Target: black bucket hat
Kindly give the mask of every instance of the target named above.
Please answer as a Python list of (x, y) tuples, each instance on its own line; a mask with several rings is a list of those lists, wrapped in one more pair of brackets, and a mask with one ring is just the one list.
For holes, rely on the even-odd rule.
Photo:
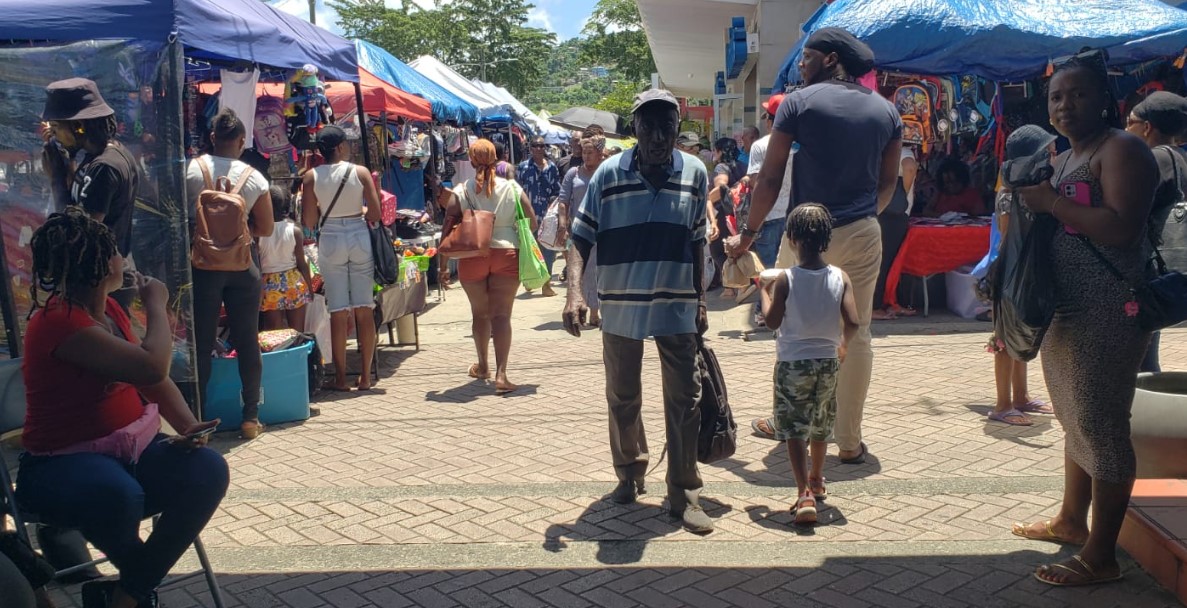
[(46, 87), (46, 101), (42, 114), (42, 119), (47, 121), (52, 120), (66, 121), (95, 119), (113, 115), (114, 111), (104, 100), (95, 82), (84, 78), (73, 78), (54, 82)]

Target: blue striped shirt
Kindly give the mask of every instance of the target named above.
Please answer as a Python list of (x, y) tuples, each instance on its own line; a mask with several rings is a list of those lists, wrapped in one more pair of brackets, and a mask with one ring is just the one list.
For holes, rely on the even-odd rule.
[(640, 174), (634, 164), (635, 147), (605, 161), (595, 172), (572, 225), (572, 238), (587, 247), (597, 246), (597, 281), (603, 332), (634, 339), (690, 333), (695, 333), (698, 298), (693, 279), (694, 263), (704, 263), (695, 259), (693, 244), (706, 241), (706, 206), (708, 178), (702, 162), (690, 155), (675, 150), (667, 183), (658, 191)]

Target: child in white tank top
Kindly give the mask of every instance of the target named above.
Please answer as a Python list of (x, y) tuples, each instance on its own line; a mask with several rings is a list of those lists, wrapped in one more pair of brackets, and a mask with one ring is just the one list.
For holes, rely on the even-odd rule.
[[(827, 497), (823, 475), (823, 465), (836, 413), (835, 393), (838, 371), (849, 341), (858, 331), (857, 308), (850, 279), (844, 271), (822, 261), (831, 239), (832, 217), (824, 206), (810, 203), (797, 206), (788, 217), (787, 236), (797, 253), (799, 265), (781, 272), (774, 280), (764, 283), (761, 295), (762, 309), (768, 327), (776, 331), (777, 360), (774, 376), (774, 415), (776, 439), (786, 442), (789, 458), (798, 489), (797, 499), (792, 509), (796, 525), (814, 524), (817, 519), (816, 502)], [(808, 472), (806, 443), (810, 445), (812, 467)]]
[(272, 198), (275, 222), (275, 228), (271, 236), (258, 238), (263, 291), (261, 301), (261, 311), (263, 315), (262, 331), (291, 328), (301, 332), (305, 331), (306, 305), (312, 301), (311, 278), (310, 267), (304, 253), (304, 231), (291, 219), (291, 198), (287, 190), (274, 184), (270, 190)]

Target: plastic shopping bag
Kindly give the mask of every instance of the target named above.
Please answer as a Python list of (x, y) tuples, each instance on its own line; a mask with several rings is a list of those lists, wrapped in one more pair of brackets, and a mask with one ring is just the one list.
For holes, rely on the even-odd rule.
[(323, 357), (323, 366), (331, 363), (332, 354), (331, 343), (330, 316), (327, 308), (325, 296), (320, 294), (315, 294), (311, 303), (307, 305), (305, 328), (304, 333), (314, 335), (319, 349)]
[(559, 213), (560, 202), (554, 200), (549, 207), (540, 223), (538, 234), (538, 242), (541, 247), (554, 251), (564, 251), (566, 243), (561, 233)]
[(1058, 222), (1048, 214), (1033, 215), (1015, 196), (1011, 204), (1010, 221), (1003, 239), (999, 256), (992, 270), (994, 325), (996, 337), (1001, 340), (1008, 354), (1017, 361), (1031, 361), (1038, 355), (1043, 337), (1054, 315), (1055, 295), (1053, 270), (1051, 258), (1051, 244)]

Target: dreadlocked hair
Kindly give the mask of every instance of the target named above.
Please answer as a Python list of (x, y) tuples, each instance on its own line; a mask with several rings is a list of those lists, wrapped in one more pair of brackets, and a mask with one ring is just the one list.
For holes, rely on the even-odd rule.
[(118, 130), (118, 124), (115, 114), (106, 116), (78, 121), (82, 135), (93, 142), (101, 144), (108, 142), (114, 138)]
[(118, 252), (114, 233), (102, 223), (95, 221), (80, 208), (71, 206), (63, 212), (50, 215), (46, 222), (34, 232), (31, 242), (33, 258), (31, 296), (34, 309), (39, 308), (38, 289), (49, 294), (47, 300), (55, 297), (70, 298), (80, 291), (98, 287), (109, 271), (109, 262)]
[(787, 231), (788, 238), (810, 252), (823, 253), (828, 249), (831, 240), (833, 219), (827, 208), (817, 203), (805, 203), (794, 208), (789, 215), (787, 222)]
[(1106, 96), (1106, 102), (1105, 115), (1101, 118), (1109, 127), (1118, 128), (1124, 128), (1123, 118), (1108, 74), (1108, 52), (1103, 49), (1093, 49), (1086, 47), (1077, 54), (1055, 67), (1052, 75), (1071, 70), (1082, 70), (1093, 80), (1096, 87), (1103, 91)]

